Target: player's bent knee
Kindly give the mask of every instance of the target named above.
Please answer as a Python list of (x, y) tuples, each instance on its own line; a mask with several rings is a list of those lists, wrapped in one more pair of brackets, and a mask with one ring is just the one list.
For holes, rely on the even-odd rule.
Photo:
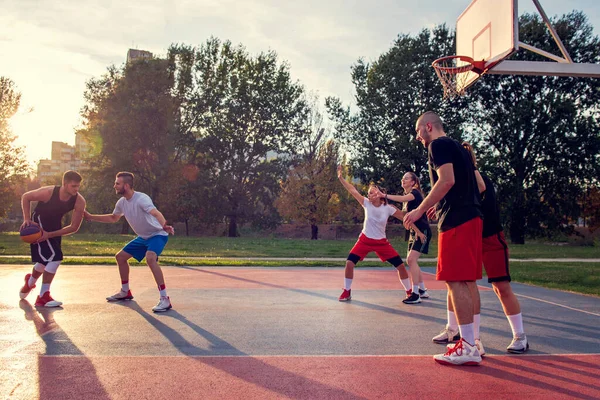
[(131, 256), (123, 251), (119, 251), (115, 256), (116, 260), (122, 262), (126, 262)]
[(156, 253), (152, 251), (147, 251), (145, 255), (145, 256), (147, 263), (157, 263), (158, 257)]
[[(350, 263), (357, 264), (360, 260), (360, 256), (356, 255), (357, 254), (350, 253), (347, 258), (347, 261), (352, 262)], [(345, 264), (348, 265), (348, 263)]]
[(391, 264), (396, 268), (403, 267), (404, 267), (403, 261), (402, 260), (400, 256), (396, 256), (386, 260)]
[(57, 270), (60, 265), (61, 262), (59, 261), (56, 261), (52, 262), (48, 262), (48, 263), (45, 267), (45, 272), (47, 272), (52, 274), (56, 274)]

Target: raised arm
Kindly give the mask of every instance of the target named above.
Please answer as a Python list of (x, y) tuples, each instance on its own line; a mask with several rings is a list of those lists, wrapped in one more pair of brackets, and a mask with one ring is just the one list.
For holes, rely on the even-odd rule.
[(346, 189), (361, 205), (362, 206), (364, 201), (364, 197), (359, 193), (355, 187), (344, 179), (342, 175), (342, 165), (338, 166), (337, 171), (338, 178), (342, 184)]

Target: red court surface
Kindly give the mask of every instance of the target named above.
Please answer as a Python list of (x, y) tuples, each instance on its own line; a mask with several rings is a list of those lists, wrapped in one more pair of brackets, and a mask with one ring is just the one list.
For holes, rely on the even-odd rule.
[(1, 266), (0, 317), (0, 399), (269, 399), (282, 398), (315, 399), (466, 399), (600, 399), (600, 340), (597, 333), (600, 299), (514, 284), (525, 314), (526, 329), (533, 349), (526, 355), (507, 355), (504, 349), (510, 340), (510, 331), (494, 292), (482, 287), (482, 335), (488, 355), (479, 367), (449, 367), (436, 364), (431, 357), (445, 348), (430, 341), (445, 323), (445, 288), (428, 273), (425, 281), (432, 297), (418, 305), (402, 305), (397, 275), (391, 268), (356, 270), (352, 302), (337, 302), (343, 278), (343, 268), (230, 268), (164, 267), (164, 272), (174, 309), (162, 315), (150, 312), (158, 297), (149, 271), (143, 267), (133, 268), (130, 280), (135, 300), (120, 304), (107, 303), (104, 298), (118, 288), (118, 277), (115, 266), (62, 266), (52, 287), (54, 297), (65, 302), (63, 308), (52, 310), (33, 308), (34, 294), (26, 301), (19, 301), (17, 293), (29, 266)]

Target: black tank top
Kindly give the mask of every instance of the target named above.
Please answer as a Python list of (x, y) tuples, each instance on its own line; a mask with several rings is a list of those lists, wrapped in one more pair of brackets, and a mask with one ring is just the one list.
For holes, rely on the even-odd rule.
[(43, 230), (49, 232), (55, 231), (62, 228), (62, 217), (69, 212), (74, 209), (75, 203), (78, 196), (77, 195), (73, 196), (66, 201), (61, 201), (59, 192), (60, 190), (60, 186), (55, 186), (51, 198), (46, 202), (39, 202), (32, 214), (32, 220), (40, 225)]

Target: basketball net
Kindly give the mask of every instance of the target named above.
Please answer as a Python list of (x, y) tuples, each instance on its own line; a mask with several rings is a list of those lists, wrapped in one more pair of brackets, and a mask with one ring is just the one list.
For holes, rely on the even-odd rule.
[(471, 72), (480, 75), (483, 71), (484, 65), (483, 61), (476, 62), (472, 58), (465, 56), (447, 56), (435, 60), (432, 64), (443, 87), (444, 93), (444, 98), (453, 98), (465, 95), (465, 84), (469, 77)]

